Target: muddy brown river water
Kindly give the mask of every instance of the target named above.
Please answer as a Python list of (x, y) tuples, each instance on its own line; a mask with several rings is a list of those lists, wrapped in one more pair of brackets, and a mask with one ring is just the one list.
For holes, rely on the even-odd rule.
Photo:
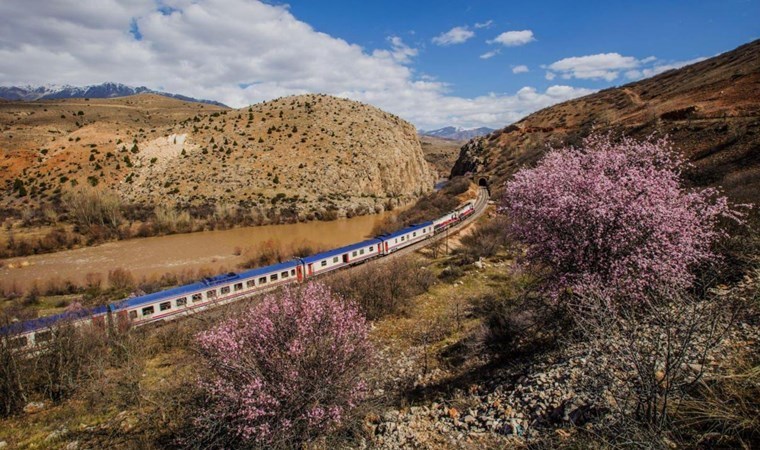
[[(240, 270), (236, 267), (247, 258), (246, 251), (272, 239), (286, 248), (305, 242), (325, 248), (334, 248), (361, 240), (371, 235), (373, 227), (393, 212), (332, 221), (238, 228), (227, 230), (190, 233), (113, 242), (96, 246), (47, 254), (5, 259), (0, 270), (0, 289), (8, 290), (12, 286), (27, 291), (36, 281), (42, 288), (52, 279), (70, 280), (78, 284), (83, 284), (88, 273), (99, 273), (105, 282), (109, 270), (120, 268), (128, 269), (136, 279), (204, 268), (216, 273), (222, 270)], [(236, 255), (236, 250), (243, 250), (242, 254)]]

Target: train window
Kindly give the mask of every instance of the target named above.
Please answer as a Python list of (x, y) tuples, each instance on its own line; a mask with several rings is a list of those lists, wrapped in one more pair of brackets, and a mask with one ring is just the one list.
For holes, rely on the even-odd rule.
[(327, 260), (323, 260), (322, 262), (321, 260), (321, 266), (324, 267), (327, 265)]
[(416, 235), (416, 232), (413, 232), (413, 237), (416, 237), (417, 233)]
[(234, 285), (234, 289), (235, 291), (239, 291), (243, 289), (243, 283), (238, 283)]
[(25, 347), (27, 344), (27, 337), (25, 336), (20, 336), (22, 337), (15, 338), (10, 340), (10, 346), (13, 348), (18, 348)]
[(353, 251), (352, 254), (353, 257), (356, 257), (357, 255), (357, 251)]
[(364, 249), (360, 249), (360, 255), (363, 255), (365, 253)]
[(202, 295), (201, 293), (197, 293), (192, 295), (192, 300), (193, 302), (197, 302), (202, 300)]
[(150, 315), (154, 313), (154, 308), (153, 306), (149, 306), (142, 309), (142, 315), (145, 316)]
[(270, 276), (270, 280), (272, 281), (276, 281), (278, 279), (278, 275), (277, 274), (273, 274)]
[(230, 292), (230, 286), (223, 286), (221, 289), (221, 293), (222, 295), (231, 293)]
[(401, 242), (403, 242), (405, 238), (405, 236), (401, 236)]
[(265, 277), (260, 277), (258, 281), (260, 285), (261, 284), (266, 284), (267, 282), (267, 278)]
[(337, 256), (333, 258), (333, 263), (338, 263), (339, 261), (339, 256), (338, 258)]
[(161, 302), (159, 306), (160, 311), (163, 311), (171, 309), (171, 302)]
[(246, 282), (246, 286), (249, 288), (251, 288), (255, 286), (255, 280), (251, 279)]
[(398, 238), (396, 238), (395, 240), (394, 238), (394, 243), (398, 243)]
[(210, 299), (216, 298), (217, 297), (217, 293), (216, 290), (210, 290), (206, 292), (206, 297)]
[(137, 318), (137, 311), (135, 310), (131, 310), (133, 311), (129, 311), (129, 318), (133, 320)]
[(287, 271), (285, 271), (280, 274), (281, 276), (281, 278), (287, 278), (289, 275)]
[(296, 271), (294, 270), (296, 269), (291, 269), (291, 275), (294, 276)]
[(37, 343), (44, 342), (50, 340), (52, 336), (52, 332), (50, 331), (40, 331), (42, 332), (37, 332), (35, 335), (35, 342)]
[(187, 298), (185, 297), (184, 297), (177, 299), (176, 302), (177, 307), (185, 306), (187, 303)]
[(374, 246), (370, 246), (369, 249), (370, 252), (373, 252), (374, 250)]

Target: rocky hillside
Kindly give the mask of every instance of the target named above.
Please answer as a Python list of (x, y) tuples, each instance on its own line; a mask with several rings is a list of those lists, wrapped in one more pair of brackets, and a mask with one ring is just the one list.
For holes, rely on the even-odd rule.
[(547, 146), (576, 144), (592, 131), (620, 133), (640, 138), (656, 133), (669, 135), (676, 146), (694, 165), (685, 175), (694, 185), (720, 185), (736, 201), (757, 201), (760, 197), (760, 74), (760, 39), (713, 58), (676, 70), (672, 70), (651, 78), (556, 105), (534, 113), (518, 122), (484, 137), (472, 140), (464, 146), (452, 171), (452, 175), (474, 172), (485, 175), (496, 189), (520, 167), (534, 163), (546, 152)]
[(148, 94), (114, 99), (62, 100), (0, 103), (0, 147), (4, 151), (0, 165), (0, 186), (5, 186), (0, 205), (11, 209), (57, 202), (66, 190), (88, 184), (117, 191), (125, 202), (150, 207), (163, 203), (202, 210), (222, 204), (269, 213), (275, 208), (292, 219), (314, 218), (329, 210), (336, 214), (359, 214), (382, 210), (386, 205), (402, 203), (432, 189), (434, 177), (424, 160), (414, 127), (397, 117), (364, 104), (322, 95), (309, 95), (283, 98), (237, 110), (176, 100)]
[(458, 157), (460, 148), (465, 144), (466, 140), (453, 140), (421, 135), (419, 137), (425, 159), (430, 166), (437, 172), (439, 178), (448, 176)]

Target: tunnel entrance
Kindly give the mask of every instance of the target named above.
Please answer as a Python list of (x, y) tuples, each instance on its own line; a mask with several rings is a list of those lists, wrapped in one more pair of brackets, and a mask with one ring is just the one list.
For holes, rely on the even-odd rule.
[(478, 186), (484, 188), (485, 188), (488, 193), (489, 197), (491, 194), (490, 188), (487, 177), (481, 177), (479, 178), (478, 179)]

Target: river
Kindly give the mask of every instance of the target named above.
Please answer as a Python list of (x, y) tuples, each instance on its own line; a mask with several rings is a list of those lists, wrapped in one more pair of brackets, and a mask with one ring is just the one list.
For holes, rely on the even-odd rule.
[(77, 284), (83, 284), (88, 274), (100, 274), (99, 278), (105, 281), (110, 270), (121, 268), (129, 270), (137, 280), (159, 276), (168, 273), (178, 273), (204, 269), (216, 274), (223, 270), (240, 270), (237, 266), (255, 252), (256, 247), (267, 241), (272, 240), (286, 248), (306, 242), (324, 249), (337, 247), (359, 241), (370, 236), (374, 226), (394, 212), (388, 212), (383, 214), (363, 216), (326, 222), (315, 222), (242, 228), (171, 235), (111, 242), (96, 246), (45, 254), (5, 259), (0, 270), (0, 289), (7, 291), (11, 288), (26, 290), (35, 283), (44, 288), (50, 280), (69, 280)]

